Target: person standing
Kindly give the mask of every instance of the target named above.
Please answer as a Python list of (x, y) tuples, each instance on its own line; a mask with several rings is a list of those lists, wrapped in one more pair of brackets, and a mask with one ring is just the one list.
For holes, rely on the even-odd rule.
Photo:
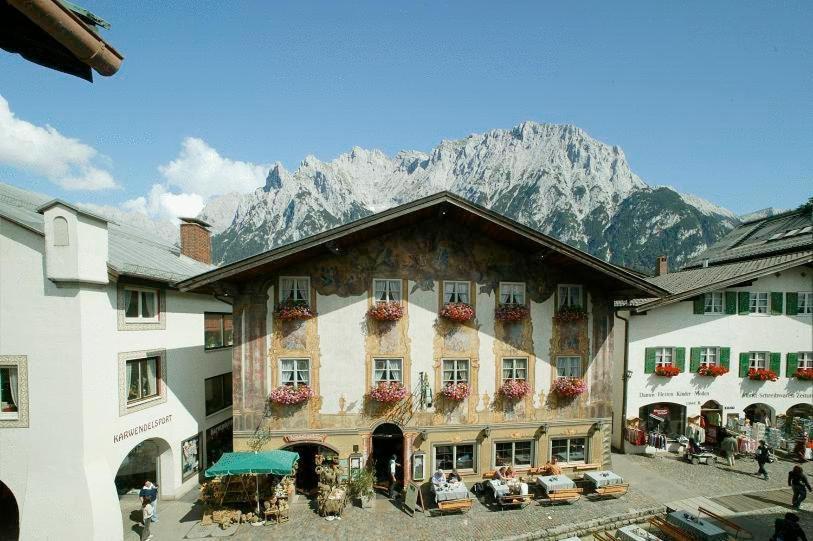
[(394, 499), (396, 497), (397, 493), (396, 489), (397, 485), (396, 468), (400, 466), (397, 462), (397, 455), (393, 454), (389, 462), (390, 489), (390, 498)]
[(154, 511), (149, 498), (146, 496), (141, 498), (142, 504), (143, 528), (141, 534), (141, 541), (147, 541), (153, 538), (153, 536), (150, 532), (150, 528)]
[(797, 465), (788, 473), (788, 484), (793, 490), (792, 506), (797, 509), (799, 509), (802, 502), (806, 499), (807, 491), (811, 490), (811, 486), (801, 467)]
[(764, 440), (760, 440), (757, 448), (755, 452), (755, 458), (759, 466), (759, 468), (755, 475), (763, 475), (764, 481), (769, 479), (768, 472), (764, 469), (765, 464), (769, 462), (770, 454), (768, 449)]
[(727, 434), (724, 438), (721, 443), (721, 447), (726, 458), (730, 468), (733, 468), (735, 464), (735, 454), (738, 448), (737, 441), (731, 434)]
[(149, 498), (153, 511), (152, 518), (152, 522), (158, 522), (157, 504), (158, 494), (158, 486), (154, 484), (150, 481), (146, 480), (144, 485), (140, 491), (138, 496)]

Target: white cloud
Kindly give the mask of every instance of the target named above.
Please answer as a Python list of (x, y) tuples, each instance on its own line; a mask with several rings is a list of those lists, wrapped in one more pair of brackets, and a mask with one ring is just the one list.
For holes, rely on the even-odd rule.
[(63, 188), (69, 190), (99, 190), (119, 187), (109, 172), (94, 165), (93, 161), (99, 158), (98, 151), (74, 138), (66, 137), (50, 126), (38, 126), (15, 117), (6, 99), (0, 95), (0, 163), (42, 175)]
[(124, 211), (144, 214), (152, 217), (177, 221), (177, 217), (195, 217), (204, 208), (205, 200), (200, 194), (176, 193), (168, 192), (165, 186), (160, 184), (154, 184), (147, 195), (125, 201), (120, 206)]

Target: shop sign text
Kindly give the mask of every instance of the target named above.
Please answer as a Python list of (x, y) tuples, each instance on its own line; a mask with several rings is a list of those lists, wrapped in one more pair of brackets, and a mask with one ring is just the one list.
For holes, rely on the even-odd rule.
[(113, 438), (113, 443), (117, 443), (130, 437), (152, 429), (167, 423), (171, 421), (172, 414), (169, 414), (163, 417), (160, 417), (114, 435)]

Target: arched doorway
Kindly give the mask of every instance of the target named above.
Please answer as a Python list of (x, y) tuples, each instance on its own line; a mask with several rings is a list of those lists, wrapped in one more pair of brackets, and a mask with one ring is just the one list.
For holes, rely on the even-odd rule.
[[(172, 474), (172, 459), (170, 445), (165, 441), (158, 438), (152, 438), (139, 443), (125, 456), (117, 472), (115, 479), (116, 490), (120, 496), (127, 494), (137, 493), (147, 479), (159, 486), (159, 492), (165, 483), (171, 484)], [(166, 488), (170, 488), (169, 484)]]
[(0, 527), (0, 541), (17, 541), (19, 538), (19, 511), (16, 499), (10, 489), (0, 480)]
[(755, 423), (762, 423), (773, 427), (775, 411), (771, 406), (763, 403), (756, 403), (748, 406), (744, 409), (744, 413), (747, 420), (749, 420), (752, 425)]
[(686, 407), (682, 404), (664, 402), (645, 405), (639, 408), (639, 417), (643, 428), (648, 432), (659, 432), (667, 436), (675, 436), (684, 435), (686, 428)]
[(722, 440), (723, 426), (723, 408), (719, 403), (713, 400), (709, 400), (701, 406), (701, 416), (703, 420), (703, 425), (705, 429), (705, 443), (712, 444), (717, 444)]
[(285, 447), (285, 450), (299, 453), (299, 459), (295, 477), (295, 485), (297, 492), (308, 495), (312, 494), (317, 491), (318, 477), (315, 470), (317, 455), (322, 455), (327, 463), (338, 459), (338, 453), (333, 449), (324, 445), (309, 443), (302, 443)]
[(376, 427), (372, 434), (372, 451), (371, 456), (375, 470), (377, 486), (390, 488), (390, 461), (394, 456), (397, 463), (402, 465), (396, 467), (396, 476), (397, 482), (403, 485), (403, 461), (404, 439), (403, 432), (398, 425), (391, 423), (383, 423)]

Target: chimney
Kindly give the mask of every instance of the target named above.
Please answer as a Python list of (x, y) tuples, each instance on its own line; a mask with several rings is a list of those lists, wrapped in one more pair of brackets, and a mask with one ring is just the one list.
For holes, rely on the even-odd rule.
[(211, 253), (211, 234), (209, 230), (210, 224), (195, 218), (182, 218), (180, 226), (180, 236), (181, 254), (206, 264), (211, 264), (212, 260)]
[(660, 276), (664, 275), (668, 273), (668, 258), (666, 255), (658, 256), (657, 261), (656, 276)]

